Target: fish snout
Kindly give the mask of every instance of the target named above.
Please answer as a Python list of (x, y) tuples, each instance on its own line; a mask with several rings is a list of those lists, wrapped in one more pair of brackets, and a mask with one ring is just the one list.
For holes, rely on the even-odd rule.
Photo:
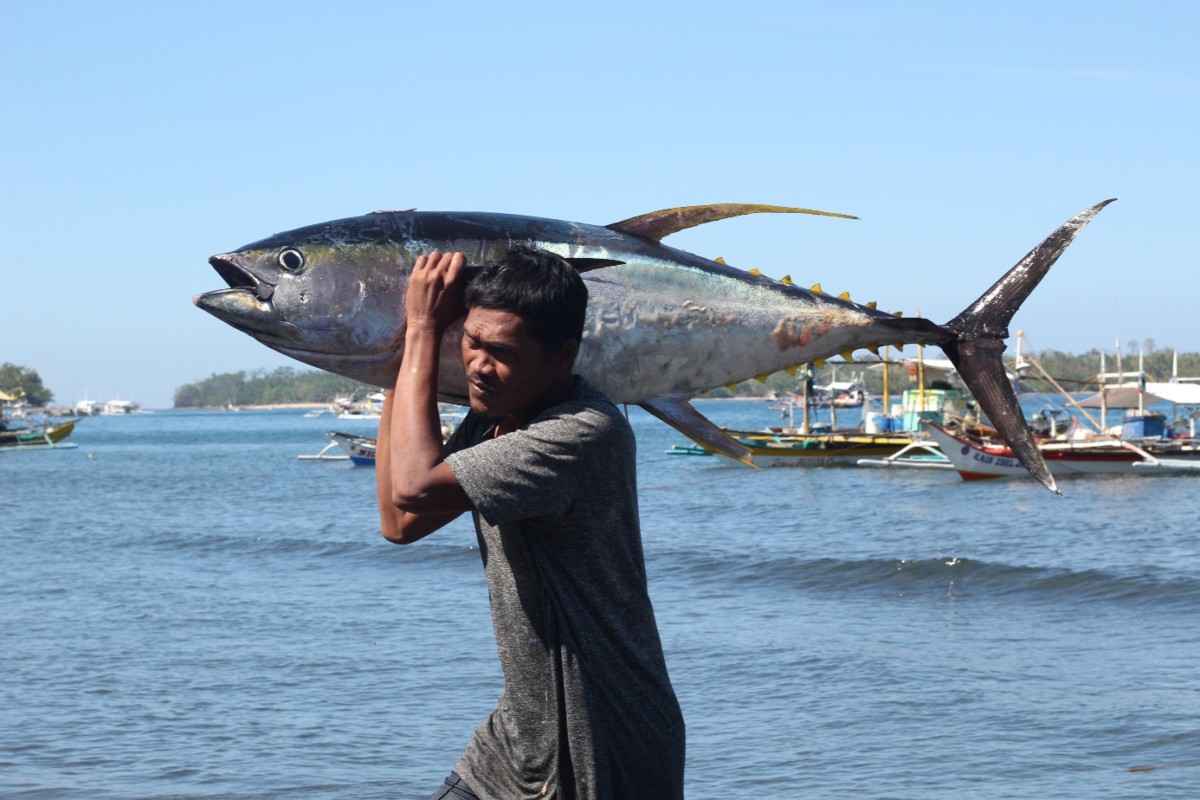
[(228, 285), (232, 289), (241, 289), (253, 291), (259, 300), (265, 301), (271, 298), (275, 289), (275, 285), (260, 278), (240, 263), (236, 254), (223, 254), (210, 257), (209, 263)]

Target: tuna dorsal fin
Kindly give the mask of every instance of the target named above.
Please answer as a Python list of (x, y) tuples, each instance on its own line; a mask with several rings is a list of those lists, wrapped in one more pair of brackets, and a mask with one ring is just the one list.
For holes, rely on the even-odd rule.
[(686, 397), (672, 396), (653, 400), (640, 404), (644, 409), (707, 449), (751, 466), (755, 466), (748, 448), (730, 436), (692, 407)]
[(606, 226), (611, 230), (655, 242), (679, 231), (706, 223), (739, 216), (757, 213), (796, 213), (856, 219), (854, 216), (811, 209), (755, 204), (715, 204), (674, 208), (648, 213)]

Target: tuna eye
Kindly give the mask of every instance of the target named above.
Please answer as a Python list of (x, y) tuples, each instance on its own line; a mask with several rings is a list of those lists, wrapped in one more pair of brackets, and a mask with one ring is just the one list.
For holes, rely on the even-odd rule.
[(303, 268), (305, 262), (303, 254), (299, 251), (295, 249), (288, 249), (281, 252), (278, 257), (279, 263), (283, 268), (291, 272), (297, 272)]

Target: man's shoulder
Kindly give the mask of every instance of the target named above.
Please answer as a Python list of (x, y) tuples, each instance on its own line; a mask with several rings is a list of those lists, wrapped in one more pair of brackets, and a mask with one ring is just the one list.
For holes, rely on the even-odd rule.
[(607, 396), (580, 377), (570, 396), (560, 404), (547, 410), (549, 416), (561, 418), (572, 417), (583, 420), (592, 420), (592, 424), (598, 424), (607, 427), (615, 425), (624, 428), (628, 428), (628, 422), (620, 410)]

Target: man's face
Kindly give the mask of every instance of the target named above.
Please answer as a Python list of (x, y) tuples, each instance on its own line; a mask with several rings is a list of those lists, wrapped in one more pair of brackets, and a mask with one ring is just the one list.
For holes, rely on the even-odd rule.
[(569, 374), (572, 360), (565, 352), (550, 352), (528, 333), (522, 318), (508, 311), (476, 307), (470, 309), (465, 321), (462, 343), (462, 360), (467, 373), (470, 406), (475, 411), (490, 417), (502, 418), (514, 415), (524, 424), (543, 409), (545, 398), (549, 395), (564, 370)]

